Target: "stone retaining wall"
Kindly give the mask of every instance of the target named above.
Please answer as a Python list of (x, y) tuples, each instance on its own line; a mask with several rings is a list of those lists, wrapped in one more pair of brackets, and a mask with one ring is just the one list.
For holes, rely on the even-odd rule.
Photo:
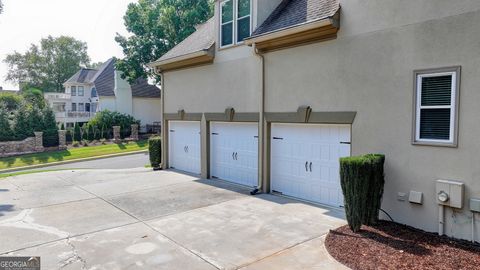
[(16, 141), (0, 142), (0, 157), (5, 157), (26, 154), (40, 152), (44, 152), (43, 141), (43, 132), (36, 132), (34, 137), (30, 137), (24, 140), (20, 141)]

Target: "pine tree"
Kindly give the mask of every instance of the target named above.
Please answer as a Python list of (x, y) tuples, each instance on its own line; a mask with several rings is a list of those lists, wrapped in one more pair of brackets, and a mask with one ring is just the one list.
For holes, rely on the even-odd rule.
[(80, 129), (80, 125), (79, 123), (75, 123), (74, 131), (74, 135), (73, 137), (74, 141), (76, 141), (80, 142), (82, 139), (81, 131)]
[(9, 120), (9, 115), (8, 111), (6, 107), (3, 103), (0, 103), (0, 141), (9, 141), (14, 139), (12, 129)]
[(95, 139), (93, 125), (88, 125), (88, 139), (89, 141), (93, 141)]
[(14, 136), (16, 140), (21, 140), (34, 136), (33, 131), (29, 117), (30, 113), (29, 106), (26, 102), (22, 102), (22, 103), (16, 113), (14, 119), (13, 130)]
[(62, 123), (60, 128), (61, 130), (65, 130), (65, 126), (64, 123)]
[(101, 132), (97, 126), (94, 126), (94, 139), (96, 140), (100, 140), (101, 138)]

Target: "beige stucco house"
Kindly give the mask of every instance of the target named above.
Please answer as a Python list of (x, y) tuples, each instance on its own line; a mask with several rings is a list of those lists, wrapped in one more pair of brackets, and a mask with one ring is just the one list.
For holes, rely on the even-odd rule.
[(164, 167), (182, 170), (208, 178), (218, 178), (272, 193), (335, 207), (342, 207), (343, 201), (339, 180), (339, 157), (372, 153), (386, 154), (386, 181), (382, 207), (397, 222), (463, 239), (480, 241), (480, 216), (474, 199), (480, 198), (479, 111), (480, 93), (480, 1), (462, 0), (381, 0), (223, 0), (215, 2), (215, 15), (188, 38), (151, 65), (163, 77)]

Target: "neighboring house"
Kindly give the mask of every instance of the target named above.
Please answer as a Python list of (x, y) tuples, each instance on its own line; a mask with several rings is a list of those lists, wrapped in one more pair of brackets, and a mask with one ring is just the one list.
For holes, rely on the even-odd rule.
[(84, 68), (79, 71), (64, 83), (65, 89), (65, 93), (45, 93), (45, 97), (56, 114), (57, 123), (65, 123), (66, 127), (71, 127), (76, 123), (88, 122), (97, 112), (104, 110), (115, 111), (131, 115), (140, 120), (142, 126), (161, 121), (161, 112), (160, 89), (143, 79), (138, 79), (137, 82), (131, 85), (125, 80), (121, 78), (120, 72), (115, 70), (115, 58), (107, 60), (98, 70)]
[[(216, 0), (214, 17), (157, 61), (151, 64), (163, 77), (163, 167), (172, 167), (209, 178), (218, 178), (274, 193), (341, 208), (343, 200), (339, 179), (339, 157), (369, 153), (384, 153), (386, 182), (382, 208), (396, 221), (429, 231), (437, 231), (459, 238), (480, 240), (480, 226), (475, 225), (472, 232), (472, 215), (468, 200), (480, 197), (479, 115), (480, 85), (480, 1), (414, 0), (403, 1), (349, 0)], [(459, 208), (439, 208), (437, 184), (438, 179), (457, 180), (464, 184), (464, 197), (455, 197), (453, 184), (448, 203), (458, 204)], [(476, 214), (476, 221), (479, 225), (480, 214)]]

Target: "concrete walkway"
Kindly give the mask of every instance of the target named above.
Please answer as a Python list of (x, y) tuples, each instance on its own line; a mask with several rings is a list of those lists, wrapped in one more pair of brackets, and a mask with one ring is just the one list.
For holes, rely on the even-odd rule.
[(16, 255), (41, 256), (42, 269), (345, 269), (328, 255), (323, 244), (328, 230), (345, 224), (342, 212), (335, 209), (323, 208), (271, 195), (250, 196), (247, 189), (219, 181), (205, 180), (171, 171), (154, 172), (147, 169), (129, 169), (125, 170), (96, 170), (62, 171), (12, 177), (0, 181), (0, 255)]

